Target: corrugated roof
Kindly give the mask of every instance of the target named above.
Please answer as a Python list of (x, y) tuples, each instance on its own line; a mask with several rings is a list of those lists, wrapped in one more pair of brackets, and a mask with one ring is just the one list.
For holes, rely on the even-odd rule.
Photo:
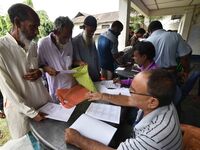
[[(117, 11), (113, 12), (110, 12), (98, 14), (93, 15), (97, 20), (97, 22), (98, 24), (108, 22), (112, 22), (116, 20), (118, 20), (119, 14), (119, 12)], [(89, 14), (84, 13), (80, 12), (72, 19), (72, 20), (74, 24), (78, 24), (83, 23), (84, 20)]]

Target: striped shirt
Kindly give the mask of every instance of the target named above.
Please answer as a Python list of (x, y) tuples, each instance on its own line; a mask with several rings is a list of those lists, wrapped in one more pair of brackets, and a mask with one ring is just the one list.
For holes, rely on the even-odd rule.
[(161, 107), (155, 110), (144, 117), (139, 123), (135, 125), (134, 130), (134, 137), (126, 140), (126, 141), (121, 143), (118, 148), (118, 150), (178, 150), (182, 149), (182, 135), (179, 121), (176, 110), (175, 109), (173, 104), (167, 106)]

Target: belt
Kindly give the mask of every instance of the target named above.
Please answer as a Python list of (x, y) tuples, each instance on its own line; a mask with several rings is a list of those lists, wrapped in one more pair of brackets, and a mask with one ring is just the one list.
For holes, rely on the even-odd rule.
[(163, 69), (164, 69), (171, 72), (176, 72), (177, 66), (171, 66), (169, 67), (163, 67)]

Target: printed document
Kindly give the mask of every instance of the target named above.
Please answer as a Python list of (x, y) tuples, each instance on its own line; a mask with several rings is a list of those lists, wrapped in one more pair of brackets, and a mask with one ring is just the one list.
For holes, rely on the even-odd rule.
[[(104, 82), (106, 81), (101, 81), (99, 82), (95, 82), (95, 87), (96, 87), (98, 92), (111, 94), (116, 95), (121, 95), (119, 94), (123, 95), (130, 96), (129, 88), (126, 88), (122, 87), (124, 88), (118, 87), (118, 86), (117, 84), (115, 88), (107, 88), (106, 87), (105, 83), (106, 85), (107, 83)], [(110, 86), (107, 85), (107, 86), (108, 87)], [(110, 84), (109, 82), (108, 85), (109, 83)]]
[(67, 122), (73, 112), (75, 108), (75, 106), (69, 109), (66, 108), (59, 104), (52, 103), (48, 102), (48, 103), (41, 107), (39, 110), (40, 111), (48, 115), (44, 117), (48, 118), (61, 121)]
[(76, 70), (59, 70), (59, 73), (62, 74), (71, 74), (76, 73)]
[(114, 123), (119, 124), (120, 120), (121, 107), (119, 106), (112, 105), (108, 104), (95, 103), (91, 103), (87, 110), (86, 109), (86, 113), (87, 115), (100, 120)]
[(91, 117), (85, 114), (82, 114), (72, 125), (70, 128), (76, 129), (78, 131), (84, 136), (102, 143), (106, 145), (108, 145), (110, 142), (113, 136), (117, 129), (114, 127), (106, 123)]

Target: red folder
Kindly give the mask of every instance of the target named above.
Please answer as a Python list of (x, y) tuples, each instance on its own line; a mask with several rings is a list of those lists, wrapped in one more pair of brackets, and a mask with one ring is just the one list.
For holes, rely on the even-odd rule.
[(82, 86), (80, 85), (75, 85), (75, 86), (69, 89), (57, 89), (56, 93), (58, 98), (62, 105), (66, 108), (70, 108), (76, 105), (85, 100), (85, 94), (89, 92), (89, 90), (88, 90)]

